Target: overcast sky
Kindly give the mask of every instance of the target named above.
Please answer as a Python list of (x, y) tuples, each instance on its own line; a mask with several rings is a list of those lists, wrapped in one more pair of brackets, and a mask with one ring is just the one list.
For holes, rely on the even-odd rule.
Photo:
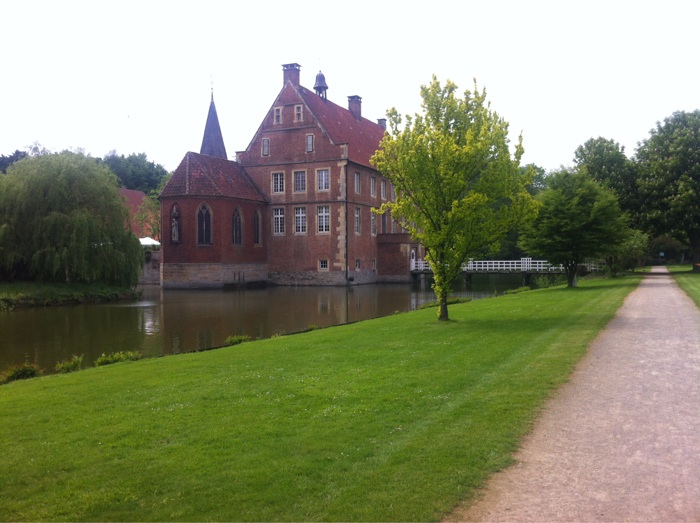
[(420, 111), (419, 89), (435, 74), (440, 81), (453, 80), (462, 91), (473, 88), (473, 78), (486, 90), (493, 109), (509, 122), (512, 142), (523, 132), (525, 160), (551, 170), (571, 163), (575, 149), (589, 138), (601, 136), (619, 141), (630, 157), (655, 124), (679, 110), (692, 111), (700, 108), (699, 32), (700, 4), (697, 0), (420, 1), (227, 1), (62, 1), (0, 0), (0, 62), (4, 74), (0, 84), (0, 154), (8, 155), (36, 142), (53, 151), (80, 148), (98, 158), (115, 149), (120, 154), (145, 152), (149, 159), (173, 171), (187, 151), (199, 152), (213, 83), (215, 101), (229, 157), (246, 148), (282, 86), (282, 63), (300, 63), (302, 84), (312, 90), (316, 73), (322, 69), (329, 87), (327, 98), (346, 108), (348, 95), (361, 95), (363, 116), (376, 121), (392, 106), (404, 114)]

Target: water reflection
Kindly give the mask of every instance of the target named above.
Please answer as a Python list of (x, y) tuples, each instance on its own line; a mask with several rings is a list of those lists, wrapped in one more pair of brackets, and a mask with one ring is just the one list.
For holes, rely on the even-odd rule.
[[(142, 299), (132, 302), (22, 309), (0, 314), (0, 369), (27, 360), (36, 362), (48, 372), (52, 372), (56, 362), (68, 359), (73, 355), (84, 355), (84, 366), (92, 366), (96, 358), (102, 354), (121, 350), (138, 351), (149, 357), (207, 349), (224, 345), (227, 336), (244, 334), (254, 339), (304, 330), (312, 325), (324, 327), (414, 310), (424, 303), (434, 300), (434, 295), (425, 281), (422, 285), (390, 284), (349, 287), (273, 287), (265, 289), (228, 291), (216, 290), (164, 290), (157, 287), (144, 287)], [(521, 280), (485, 275), (480, 282), (475, 280), (470, 289), (458, 288), (455, 295), (482, 298), (519, 285)]]

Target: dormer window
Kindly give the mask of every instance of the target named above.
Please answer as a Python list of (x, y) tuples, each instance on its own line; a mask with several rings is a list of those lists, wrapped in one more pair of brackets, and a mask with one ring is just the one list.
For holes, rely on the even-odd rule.
[(313, 134), (310, 134), (306, 135), (306, 151), (307, 153), (315, 151), (314, 150), (314, 136)]
[(295, 105), (295, 122), (299, 122), (303, 121), (303, 105)]
[(273, 109), (274, 119), (274, 124), (281, 124), (282, 122), (282, 108), (280, 107), (276, 107)]

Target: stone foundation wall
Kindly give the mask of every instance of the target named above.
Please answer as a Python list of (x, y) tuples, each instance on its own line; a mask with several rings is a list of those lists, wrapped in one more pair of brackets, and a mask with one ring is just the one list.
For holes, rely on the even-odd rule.
[(345, 273), (341, 271), (301, 271), (297, 272), (269, 272), (269, 282), (276, 285), (289, 286), (342, 286), (346, 285), (345, 277)]
[(145, 259), (142, 271), (139, 280), (139, 284), (144, 285), (160, 285), (160, 251), (148, 251), (145, 255)]
[(268, 273), (267, 264), (232, 264), (210, 263), (161, 263), (161, 285), (165, 288), (214, 288), (232, 285), (237, 286), (268, 281)]
[(310, 286), (334, 286), (357, 285), (376, 283), (378, 281), (376, 271), (370, 270), (349, 270), (347, 281), (343, 271), (303, 271), (290, 273), (286, 272), (270, 272), (269, 277), (269, 282), (276, 285), (297, 286), (305, 285)]

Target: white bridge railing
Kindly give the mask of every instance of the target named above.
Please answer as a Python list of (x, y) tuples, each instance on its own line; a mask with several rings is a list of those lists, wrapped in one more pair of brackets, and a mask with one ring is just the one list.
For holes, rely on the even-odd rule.
[[(466, 263), (462, 265), (462, 272), (483, 272), (487, 273), (506, 272), (536, 272), (540, 273), (555, 272), (564, 272), (564, 267), (561, 265), (551, 265), (547, 260), (534, 260), (530, 258), (523, 258), (519, 260), (475, 260), (471, 259)], [(427, 260), (411, 260), (411, 265), (410, 267), (412, 272), (433, 272)], [(597, 263), (585, 263), (586, 266), (589, 271), (596, 271), (601, 269), (601, 265)]]

